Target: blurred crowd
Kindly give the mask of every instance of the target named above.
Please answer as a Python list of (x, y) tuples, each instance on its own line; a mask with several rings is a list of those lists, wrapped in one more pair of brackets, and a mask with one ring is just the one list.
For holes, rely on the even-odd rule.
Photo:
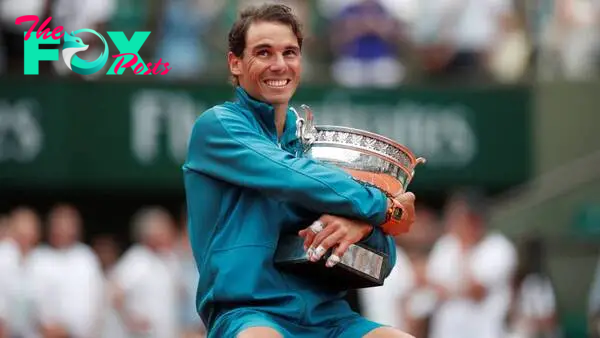
[[(185, 214), (179, 219), (160, 207), (145, 207), (131, 218), (131, 245), (123, 252), (112, 234), (93, 236), (87, 245), (81, 238), (86, 228), (79, 212), (73, 205), (61, 204), (51, 209), (46, 218), (27, 207), (16, 208), (0, 220), (0, 337), (88, 338), (117, 337), (193, 338), (205, 336), (204, 328), (195, 310), (195, 298), (198, 276), (186, 235)], [(420, 338), (563, 338), (552, 279), (549, 274), (543, 242), (535, 236), (516, 242), (487, 226), (488, 206), (485, 197), (477, 191), (465, 190), (454, 193), (440, 210), (421, 203), (417, 207), (417, 222), (408, 234), (397, 237), (397, 263), (383, 286), (358, 290), (356, 296), (358, 310), (371, 319), (403, 329)], [(590, 292), (590, 327), (595, 335), (600, 333), (600, 266)]]
[[(600, 1), (593, 0), (272, 0), (288, 4), (304, 22), (307, 39), (304, 53), (306, 81), (332, 83), (347, 87), (391, 87), (411, 83), (446, 82), (486, 83), (493, 82), (512, 83), (531, 80), (549, 81), (557, 79), (581, 81), (597, 77), (600, 60)], [(3, 73), (23, 74), (23, 31), (29, 28), (15, 25), (15, 18), (24, 15), (37, 15), (43, 20), (51, 15), (50, 27), (64, 26), (68, 32), (88, 27), (102, 33), (109, 31), (124, 31), (129, 38), (134, 31), (152, 31), (139, 53), (146, 62), (156, 62), (161, 59), (173, 66), (170, 74), (158, 78), (188, 81), (225, 81), (227, 73), (225, 58), (227, 47), (227, 32), (240, 7), (266, 2), (259, 0), (0, 0), (0, 68)], [(41, 73), (62, 76), (77, 76), (60, 60), (55, 62), (42, 62)], [(89, 50), (78, 55), (87, 60), (96, 59), (101, 47), (97, 38), (88, 38)], [(107, 79), (100, 72), (86, 79)]]
[(366, 316), (403, 329), (418, 337), (441, 338), (552, 338), (563, 337), (556, 301), (554, 286), (549, 274), (543, 241), (535, 236), (525, 237), (516, 242), (488, 226), (490, 204), (480, 192), (472, 190), (463, 190), (452, 195), (440, 212), (420, 204), (417, 209), (417, 222), (408, 235), (397, 237), (397, 263), (383, 287), (360, 290), (359, 295)]
[(131, 238), (135, 241), (122, 254), (118, 239), (110, 235), (95, 236), (88, 245), (81, 240), (85, 227), (79, 212), (73, 205), (61, 204), (53, 208), (43, 222), (35, 210), (25, 207), (16, 208), (3, 219), (0, 232), (0, 338), (76, 338), (124, 338), (128, 337), (185, 338), (204, 337), (204, 328), (196, 312), (195, 299), (198, 277), (196, 266), (187, 240), (185, 227), (178, 227), (170, 213), (160, 207), (150, 207), (139, 210), (131, 219)]

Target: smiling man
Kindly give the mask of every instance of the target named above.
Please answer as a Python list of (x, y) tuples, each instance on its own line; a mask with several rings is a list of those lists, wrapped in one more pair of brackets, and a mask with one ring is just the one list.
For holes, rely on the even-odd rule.
[[(288, 7), (281, 5), (265, 5), (245, 10), (234, 24), (229, 35), (228, 63), (236, 93), (236, 100), (218, 105), (204, 112), (194, 124), (190, 139), (187, 159), (183, 167), (187, 201), (189, 237), (200, 276), (197, 297), (197, 307), (210, 337), (226, 338), (325, 337), (409, 337), (402, 332), (365, 319), (351, 310), (342, 293), (331, 292), (303, 277), (277, 270), (273, 261), (280, 234), (293, 232), (302, 236), (312, 259), (318, 261), (330, 247), (335, 250), (328, 265), (335, 265), (350, 244), (361, 242), (395, 257), (395, 249), (392, 234), (411, 225), (414, 219), (414, 195), (408, 192), (394, 201), (377, 189), (363, 186), (342, 172), (296, 155), (300, 145), (296, 135), (296, 115), (287, 106), (300, 81), (302, 34), (299, 23)], [(397, 219), (391, 215), (403, 215)]]

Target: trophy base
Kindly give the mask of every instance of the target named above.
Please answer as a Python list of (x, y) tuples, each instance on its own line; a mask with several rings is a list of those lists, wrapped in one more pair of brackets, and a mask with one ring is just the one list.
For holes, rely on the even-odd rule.
[(280, 240), (275, 255), (275, 266), (279, 269), (310, 280), (328, 289), (340, 291), (345, 290), (366, 288), (380, 286), (384, 283), (384, 274), (389, 264), (387, 255), (362, 245), (356, 244), (351, 245), (343, 256), (340, 262), (333, 267), (326, 267), (325, 263), (332, 252), (331, 248), (318, 262), (310, 262), (303, 247), (304, 239), (296, 235), (283, 235)]

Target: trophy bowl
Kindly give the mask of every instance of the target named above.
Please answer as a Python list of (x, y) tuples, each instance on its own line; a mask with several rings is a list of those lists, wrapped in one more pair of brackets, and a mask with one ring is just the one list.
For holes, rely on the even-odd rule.
[[(320, 163), (346, 172), (355, 180), (365, 185), (378, 188), (389, 197), (393, 198), (405, 192), (414, 176), (416, 166), (426, 162), (424, 158), (417, 158), (410, 149), (399, 143), (381, 135), (363, 130), (339, 126), (313, 125), (313, 112), (306, 106), (302, 106), (306, 113), (306, 118), (302, 118), (297, 112), (297, 136), (302, 146), (296, 155), (310, 158)], [(331, 248), (318, 262), (311, 262), (303, 248), (303, 239), (295, 234), (283, 234), (280, 238), (275, 255), (275, 263), (279, 268), (312, 280), (322, 287), (338, 291), (371, 287), (383, 285), (385, 277), (390, 268), (388, 255), (360, 243), (351, 245), (338, 264), (331, 268), (324, 267), (326, 261), (332, 252)]]
[(386, 137), (367, 131), (347, 127), (323, 125), (314, 127), (311, 143), (304, 152), (305, 156), (325, 164), (333, 165), (346, 171), (355, 179), (365, 184), (374, 186), (385, 192), (388, 196), (395, 197), (404, 192), (414, 176), (415, 168), (418, 164), (425, 163), (425, 158), (417, 158), (408, 148)]

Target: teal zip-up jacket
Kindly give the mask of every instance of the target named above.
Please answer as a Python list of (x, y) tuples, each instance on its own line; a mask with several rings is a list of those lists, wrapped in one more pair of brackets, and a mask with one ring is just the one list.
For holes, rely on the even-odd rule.
[(315, 285), (274, 268), (273, 258), (280, 234), (287, 232), (297, 233), (325, 213), (366, 221), (374, 226), (374, 231), (362, 242), (390, 255), (390, 268), (395, 264), (396, 253), (393, 238), (384, 234), (378, 226), (385, 221), (387, 197), (377, 189), (359, 184), (343, 171), (324, 166), (310, 159), (294, 156), (299, 145), (296, 135), (296, 115), (289, 109), (281, 140), (277, 137), (273, 107), (251, 97), (239, 86), (236, 90), (237, 100), (212, 107), (198, 117), (191, 132), (187, 159), (183, 167), (188, 213), (188, 225), (191, 244), (200, 275), (197, 296), (197, 308), (202, 319), (210, 331), (218, 323), (220, 316), (230, 310), (241, 308), (253, 309), (286, 318), (302, 325), (317, 326), (352, 312), (344, 298), (345, 294), (328, 292)]

